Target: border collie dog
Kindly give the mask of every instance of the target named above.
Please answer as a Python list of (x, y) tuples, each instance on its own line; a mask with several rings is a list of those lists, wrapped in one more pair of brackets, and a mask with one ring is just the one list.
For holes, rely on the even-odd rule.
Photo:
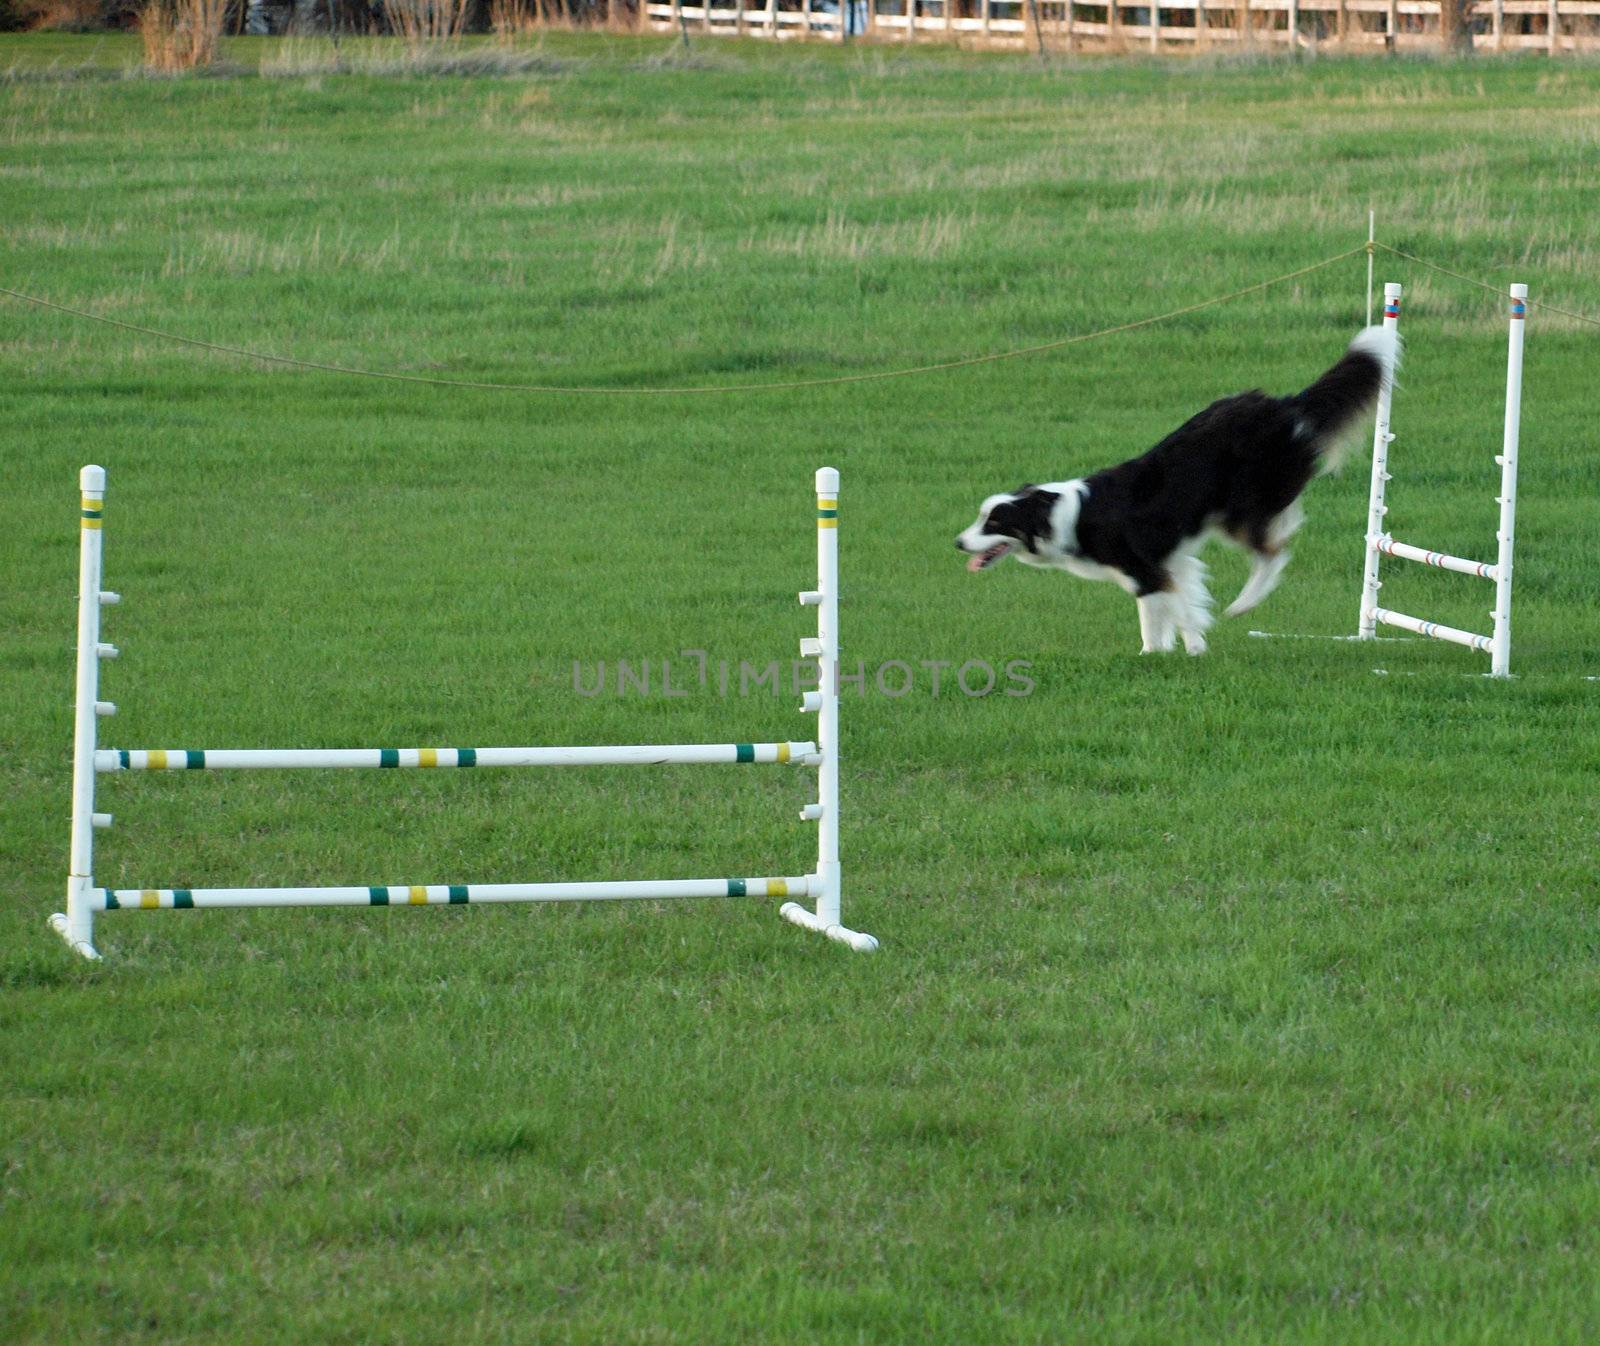
[(1144, 653), (1171, 651), (1179, 634), (1189, 654), (1204, 653), (1211, 616), (1205, 566), (1197, 554), (1210, 537), (1221, 537), (1253, 553), (1249, 579), (1226, 613), (1234, 616), (1256, 607), (1275, 587), (1290, 556), (1286, 544), (1304, 520), (1298, 497), (1315, 475), (1338, 468), (1344, 444), (1393, 375), (1400, 354), (1397, 333), (1371, 326), (1357, 335), (1342, 358), (1304, 391), (1281, 398), (1253, 390), (1216, 401), (1139, 457), (1083, 478), (1019, 488), (984, 500), (976, 521), (956, 538), (956, 547), (969, 554), (968, 570), (980, 571), (1013, 554), (1026, 565), (1066, 570), (1083, 578), (1113, 580), (1136, 598)]

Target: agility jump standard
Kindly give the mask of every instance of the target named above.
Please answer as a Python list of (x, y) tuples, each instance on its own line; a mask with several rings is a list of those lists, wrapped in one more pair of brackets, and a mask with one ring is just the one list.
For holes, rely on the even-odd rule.
[[(1380, 391), (1375, 424), (1363, 586), (1357, 639), (1374, 639), (1379, 622), (1490, 654), (1492, 677), (1509, 677), (1514, 532), (1523, 353), (1527, 285), (1514, 283), (1510, 288), (1509, 342), (1502, 454), (1495, 458), (1501, 469), (1500, 511), (1497, 560), (1494, 564), (1482, 563), (1396, 541), (1385, 529), (1388, 447), (1395, 437), (1390, 431), (1391, 388), (1387, 382)], [(1494, 581), (1493, 635), (1488, 637), (1388, 610), (1379, 605), (1379, 567), (1382, 554)], [(1391, 282), (1384, 287), (1384, 328), (1397, 330), (1402, 287)]]
[[(815, 899), (814, 909), (791, 900), (779, 908), (785, 919), (863, 952), (878, 948), (876, 939), (840, 924), (839, 794), (838, 567), (837, 533), (839, 473), (831, 467), (817, 470), (817, 588), (799, 594), (801, 603), (818, 609), (818, 636), (800, 641), (800, 653), (819, 662), (819, 689), (805, 693), (800, 710), (818, 715), (817, 741), (641, 746), (289, 750), (99, 749), (98, 718), (115, 714), (114, 704), (99, 700), (99, 662), (116, 657), (117, 648), (100, 640), (101, 607), (118, 603), (121, 596), (101, 588), (106, 473), (99, 465), (81, 469), (80, 577), (71, 848), (66, 912), (53, 914), (48, 921), (72, 949), (90, 960), (100, 958), (93, 944), (93, 918), (103, 911), (298, 906), (369, 906), (656, 899), (683, 897), (781, 897)], [(106, 889), (94, 886), (93, 830), (111, 826), (111, 815), (95, 811), (95, 776), (99, 771), (354, 768), (450, 768), (668, 764), (786, 763), (818, 768), (817, 801), (802, 808), (800, 818), (819, 824), (816, 872), (801, 876), (572, 883), (409, 885), (319, 887)]]

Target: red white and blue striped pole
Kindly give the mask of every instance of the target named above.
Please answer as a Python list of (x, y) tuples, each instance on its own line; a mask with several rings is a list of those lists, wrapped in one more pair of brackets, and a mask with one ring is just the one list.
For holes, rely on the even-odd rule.
[(1510, 296), (1507, 378), (1502, 452), (1497, 459), (1502, 468), (1497, 559), (1495, 570), (1496, 588), (1491, 676), (1508, 678), (1510, 671), (1512, 582), (1522, 375), (1527, 289), (1526, 284), (1511, 284)]
[[(1367, 525), (1365, 537), (1363, 582), (1357, 639), (1376, 639), (1378, 596), (1381, 585), (1379, 574), (1380, 559), (1379, 542), (1384, 535), (1385, 501), (1386, 485), (1390, 478), (1387, 468), (1388, 447), (1395, 437), (1390, 431), (1392, 380), (1387, 378), (1381, 384), (1378, 397), (1374, 433)], [(1398, 325), (1402, 287), (1399, 283), (1386, 283), (1384, 287), (1383, 329), (1387, 332), (1396, 332)]]

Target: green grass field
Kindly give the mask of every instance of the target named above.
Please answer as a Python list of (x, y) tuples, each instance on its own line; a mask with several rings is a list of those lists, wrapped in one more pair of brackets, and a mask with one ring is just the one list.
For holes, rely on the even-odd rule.
[[(1366, 470), (1315, 483), (1295, 564), (1266, 608), (1218, 627), (1207, 658), (1139, 658), (1134, 606), (1117, 590), (1008, 566), (968, 576), (950, 542), (989, 491), (1092, 469), (1139, 450), (1215, 395), (1307, 383), (1363, 322), (1364, 263), (1359, 257), (1249, 300), (1047, 356), (880, 384), (701, 397), (587, 398), (448, 391), (257, 367), (0, 301), (0, 747), (8, 764), (0, 852), (0, 1339), (8, 1343), (595, 1342), (1580, 1343), (1600, 1334), (1600, 1036), (1596, 590), (1596, 331), (1537, 311), (1529, 322), (1513, 682), (1452, 645), (1249, 640), (1246, 629), (1348, 633), (1356, 621)], [(125, 39), (6, 38), (0, 51), (0, 283), (124, 320), (302, 357), (449, 378), (616, 385), (739, 384), (856, 373), (1027, 345), (1181, 306), (1357, 245), (1372, 203), (1388, 243), (1581, 311), (1600, 314), (1595, 182), (1600, 66), (1544, 63), (1083, 63), (698, 42), (552, 39), (516, 75), (463, 78), (318, 72), (169, 80), (99, 78), (137, 53)], [(812, 469), (840, 467), (847, 660), (1031, 660), (1032, 696), (846, 697), (845, 918), (884, 943), (864, 958), (781, 923), (769, 901), (544, 908), (106, 915), (91, 967), (48, 932), (66, 874), (79, 464), (109, 469), (107, 539), (110, 747), (676, 742), (808, 736), (791, 695), (578, 696), (572, 661), (789, 659), (810, 625)], [(807, 772), (686, 768), (535, 773), (244, 773), (102, 778), (98, 877), (113, 886), (558, 880), (804, 872), (812, 855)], [(1390, 261), (1408, 293), (1390, 519), (1397, 537), (1492, 557), (1506, 333), (1493, 295)], [(1486, 631), (1489, 585), (1391, 563), (1385, 597), (1399, 609)], [(1213, 587), (1226, 603), (1246, 567), (1219, 553)], [(251, 68), (272, 49), (237, 42), (228, 59)]]

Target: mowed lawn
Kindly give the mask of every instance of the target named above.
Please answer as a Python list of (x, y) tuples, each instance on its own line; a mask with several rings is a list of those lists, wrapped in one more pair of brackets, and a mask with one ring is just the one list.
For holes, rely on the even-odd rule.
[[(446, 378), (610, 386), (742, 385), (721, 396), (604, 397), (458, 391), (266, 368), (0, 300), (0, 987), (0, 1340), (19, 1343), (853, 1342), (1571, 1343), (1600, 1334), (1598, 791), (1599, 331), (1535, 310), (1529, 319), (1512, 682), (1453, 645), (1251, 640), (1248, 628), (1337, 635), (1355, 629), (1366, 491), (1363, 457), (1308, 492), (1309, 521), (1282, 590), (1251, 618), (1220, 623), (1206, 658), (1139, 658), (1134, 606), (1119, 591), (1009, 565), (968, 576), (950, 542), (991, 490), (1080, 473), (1138, 451), (1216, 395), (1303, 387), (1363, 323), (1363, 259), (1157, 327), (1030, 358), (896, 381), (763, 393), (761, 383), (894, 368), (1033, 344), (1183, 306), (1359, 245), (1370, 203), (1390, 244), (1580, 311), (1600, 314), (1600, 66), (1533, 62), (1098, 63), (697, 42), (552, 39), (495, 75), (336, 73), (320, 48), (233, 44), (224, 79), (98, 78), (136, 50), (111, 39), (4, 39), (0, 65), (0, 284), (130, 322), (309, 359)], [(109, 469), (106, 545), (109, 746), (206, 748), (730, 741), (808, 737), (789, 688), (737, 694), (737, 664), (791, 659), (812, 625), (794, 592), (813, 583), (812, 471), (840, 467), (846, 664), (910, 663), (912, 691), (845, 697), (845, 919), (883, 942), (863, 957), (780, 922), (773, 901), (430, 910), (114, 913), (99, 921), (100, 965), (74, 959), (44, 923), (61, 906), (67, 858), (79, 465)], [(814, 855), (807, 770), (682, 767), (644, 770), (182, 774), (100, 778), (99, 880), (113, 886), (455, 883), (803, 873)], [(1450, 279), (1380, 258), (1408, 291), (1390, 523), (1402, 539), (1492, 560), (1505, 357), (1503, 303)], [(1487, 631), (1488, 584), (1392, 562), (1384, 598), (1400, 610)], [(1031, 661), (1031, 696), (932, 694), (932, 661)], [(617, 659), (656, 669), (650, 696), (616, 694)], [(1213, 577), (1225, 604), (1245, 565), (1221, 553)]]

